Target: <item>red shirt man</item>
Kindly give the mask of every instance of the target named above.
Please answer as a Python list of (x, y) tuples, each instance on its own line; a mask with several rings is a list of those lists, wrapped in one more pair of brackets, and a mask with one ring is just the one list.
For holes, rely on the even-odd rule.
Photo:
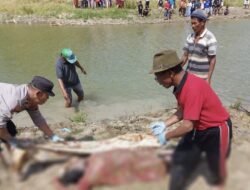
[(225, 122), (229, 117), (229, 115), (223, 106), (217, 95), (215, 93), (205, 80), (200, 80), (195, 75), (185, 73), (183, 80), (183, 84), (181, 84), (176, 88), (174, 92), (176, 96), (179, 105), (183, 111), (183, 120), (190, 120), (195, 121), (194, 128), (198, 130), (203, 130), (211, 127), (218, 126)]
[[(168, 140), (173, 138), (182, 137), (175, 150), (172, 161), (170, 186), (169, 190), (179, 190), (186, 189), (187, 183), (203, 157), (204, 154), (212, 176), (206, 180), (218, 190), (222, 190), (224, 186), (226, 177), (226, 166), (225, 162), (227, 157), (229, 156), (232, 136), (232, 124), (230, 120), (229, 115), (216, 94), (206, 81), (191, 74), (183, 70), (181, 65), (182, 61), (178, 57), (175, 51), (171, 50), (167, 50), (154, 55), (153, 70), (150, 72), (155, 74), (156, 79), (160, 85), (166, 88), (174, 87), (174, 93), (177, 99), (178, 105), (178, 109), (171, 117), (164, 121), (153, 122), (150, 126), (153, 133), (161, 144), (166, 144)], [(180, 121), (182, 120), (181, 124), (175, 129), (166, 131), (166, 128)]]

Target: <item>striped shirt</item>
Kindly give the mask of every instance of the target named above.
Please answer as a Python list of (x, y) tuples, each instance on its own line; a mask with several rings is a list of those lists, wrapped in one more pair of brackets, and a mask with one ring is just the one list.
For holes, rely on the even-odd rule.
[(18, 85), (4, 83), (0, 83), (0, 128), (5, 127), (8, 120), (12, 119), (12, 115), (16, 112), (19, 112), (25, 110), (27, 111), (34, 123), (34, 124), (38, 126), (38, 127), (43, 125), (47, 123), (46, 122), (44, 118), (41, 114), (38, 108), (38, 106), (31, 106), (29, 105), (28, 96), (28, 84)]
[(217, 41), (214, 35), (209, 31), (206, 28), (200, 36), (200, 38), (196, 44), (195, 41), (195, 33), (190, 34), (187, 38), (186, 43), (183, 49), (183, 51), (188, 53), (188, 62), (187, 71), (188, 71), (199, 77), (203, 78), (207, 78), (210, 64), (210, 60), (209, 56), (211, 56), (216, 55), (217, 45)]

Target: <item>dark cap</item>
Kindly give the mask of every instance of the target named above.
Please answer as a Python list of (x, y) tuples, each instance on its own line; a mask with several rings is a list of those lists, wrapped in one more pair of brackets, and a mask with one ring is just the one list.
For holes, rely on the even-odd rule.
[(204, 11), (200, 9), (196, 9), (198, 10), (193, 11), (191, 15), (191, 19), (192, 17), (202, 19), (200, 20), (205, 20), (206, 21), (208, 19)]
[(49, 96), (55, 96), (54, 92), (52, 90), (54, 86), (53, 82), (52, 82), (49, 80), (43, 77), (39, 76), (34, 76), (30, 84), (34, 87), (38, 89), (43, 92), (45, 92), (49, 94)]
[(176, 66), (176, 65), (181, 64), (181, 61), (177, 55), (176, 51), (172, 50), (166, 50), (164, 51), (163, 51), (154, 55), (153, 62), (153, 67), (151, 71), (150, 70), (150, 74), (161, 72), (169, 69)]

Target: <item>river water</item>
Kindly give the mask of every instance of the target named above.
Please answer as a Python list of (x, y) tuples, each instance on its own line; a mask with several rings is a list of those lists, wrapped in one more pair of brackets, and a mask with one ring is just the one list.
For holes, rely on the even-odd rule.
[[(72, 48), (80, 62), (88, 72), (87, 77), (79, 72), (80, 78), (84, 86), (85, 94), (85, 102), (80, 104), (79, 110), (88, 114), (87, 119), (94, 120), (118, 117), (124, 115), (130, 115), (154, 111), (161, 108), (170, 108), (175, 106), (175, 100), (170, 90), (164, 89), (155, 82), (153, 76), (148, 73), (151, 67), (153, 55), (158, 52), (165, 49), (175, 49), (181, 57), (183, 45), (187, 36), (192, 30), (189, 22), (180, 22), (176, 23), (135, 25), (109, 25), (87, 26), (64, 26), (56, 27), (44, 25), (0, 25), (0, 81), (19, 84), (29, 82), (34, 75), (40, 75), (45, 76), (54, 82), (56, 95), (40, 108), (50, 123), (67, 120), (76, 114), (74, 108), (64, 109), (64, 102), (59, 90), (55, 73), (55, 62), (62, 48), (67, 47)], [(249, 42), (250, 20), (227, 20), (208, 23), (208, 27), (215, 35), (218, 41), (217, 63), (213, 77), (212, 85), (216, 92), (227, 106), (239, 99), (245, 107), (250, 108), (250, 71), (250, 53)], [(29, 126), (29, 121), (22, 119), (28, 115), (19, 114), (19, 120)]]

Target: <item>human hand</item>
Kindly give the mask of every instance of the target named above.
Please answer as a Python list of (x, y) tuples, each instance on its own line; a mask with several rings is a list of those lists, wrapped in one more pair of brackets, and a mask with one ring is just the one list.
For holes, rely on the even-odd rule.
[(64, 139), (56, 135), (52, 135), (50, 138), (51, 141), (54, 142), (64, 142)]
[(163, 121), (155, 121), (157, 122), (153, 122), (149, 125), (149, 129), (150, 128), (152, 132), (155, 136), (158, 135), (164, 131), (165, 131), (166, 125)]
[(163, 145), (167, 144), (166, 131), (163, 132), (158, 135), (156, 135), (156, 137), (158, 141), (161, 145)]
[(167, 143), (166, 134), (166, 124), (162, 121), (156, 121), (158, 122), (154, 122), (149, 125), (149, 127), (154, 135), (158, 140), (158, 142), (162, 145), (163, 145)]
[(22, 146), (20, 142), (15, 138), (11, 138), (13, 139), (8, 140), (8, 144), (10, 145), (11, 149), (16, 148), (22, 148)]
[(71, 100), (68, 96), (64, 96), (65, 102), (65, 107), (70, 107), (71, 105)]
[(83, 68), (82, 72), (83, 74), (87, 75), (87, 73)]

